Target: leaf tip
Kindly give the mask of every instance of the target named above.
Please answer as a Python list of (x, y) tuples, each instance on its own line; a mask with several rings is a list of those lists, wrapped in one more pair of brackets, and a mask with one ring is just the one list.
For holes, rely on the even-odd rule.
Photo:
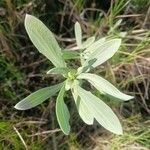
[(32, 19), (35, 18), (35, 17), (29, 14), (26, 14), (25, 19), (25, 24)]
[(134, 96), (129, 96), (129, 99), (127, 100), (134, 99)]
[(46, 74), (50, 74), (50, 70), (46, 72)]
[(14, 107), (15, 109), (20, 110), (21, 110), (18, 104), (18, 102)]
[(62, 130), (65, 135), (69, 135), (70, 133), (70, 127), (68, 131), (64, 131)]
[(26, 14), (25, 19), (25, 20), (32, 17), (31, 16), (30, 14)]
[(120, 131), (115, 134), (119, 135), (123, 135), (123, 130), (121, 129)]
[(75, 24), (75, 26), (80, 25), (78, 21), (76, 21)]
[(126, 95), (124, 98), (125, 101), (130, 101), (128, 100), (134, 99), (134, 96)]
[(121, 38), (114, 39), (116, 42), (118, 46), (118, 48), (121, 44), (122, 40)]
[(14, 107), (15, 109), (20, 110), (26, 110), (21, 104), (21, 102), (18, 102)]
[(32, 16), (28, 14), (26, 14), (25, 17), (25, 29), (27, 26), (28, 22), (31, 18)]
[(114, 130), (111, 130), (111, 132), (113, 132), (115, 134), (119, 135), (123, 135), (123, 129), (120, 123), (119, 122), (119, 126)]

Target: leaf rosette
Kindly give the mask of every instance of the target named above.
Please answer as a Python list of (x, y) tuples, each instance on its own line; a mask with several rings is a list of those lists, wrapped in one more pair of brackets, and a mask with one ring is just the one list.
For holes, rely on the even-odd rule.
[[(99, 91), (104, 94), (109, 95), (121, 100), (125, 101), (129, 100), (133, 98), (133, 96), (126, 95), (119, 90), (109, 82), (103, 78), (95, 74), (88, 73), (90, 70), (100, 65), (112, 57), (116, 52), (119, 48), (121, 44), (121, 39), (115, 39), (107, 40), (106, 38), (102, 38), (97, 40), (93, 37), (88, 38), (86, 41), (82, 42), (82, 32), (80, 24), (76, 21), (74, 29), (75, 29), (75, 36), (77, 44), (77, 48), (79, 51), (62, 50), (59, 46), (53, 34), (40, 20), (35, 17), (30, 15), (26, 15), (25, 20), (25, 28), (32, 42), (40, 53), (41, 53), (48, 59), (52, 62), (55, 67), (49, 70), (46, 74), (61, 74), (65, 78), (66, 78), (64, 82), (48, 87), (43, 88), (31, 94), (21, 101), (15, 105), (15, 108), (19, 110), (26, 110), (35, 107), (56, 94), (59, 91), (56, 101), (56, 114), (59, 125), (64, 134), (68, 135), (70, 132), (70, 127), (69, 122), (70, 116), (68, 108), (64, 100), (65, 94), (68, 90), (71, 90), (74, 100), (80, 116), (86, 124), (91, 125), (94, 123), (94, 119), (105, 128), (110, 131), (116, 134), (122, 134), (122, 127), (118, 118), (109, 106), (106, 104), (99, 98), (94, 95), (89, 91), (82, 88), (82, 84), (84, 80), (88, 81), (93, 87)], [(67, 67), (65, 60), (68, 59), (80, 59), (82, 65), (76, 70), (73, 68)]]

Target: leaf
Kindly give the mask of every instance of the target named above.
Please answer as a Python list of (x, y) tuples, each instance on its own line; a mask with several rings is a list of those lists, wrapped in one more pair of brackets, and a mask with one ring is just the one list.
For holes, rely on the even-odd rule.
[(46, 100), (50, 97), (54, 95), (59, 91), (62, 86), (62, 83), (52, 86), (43, 88), (31, 94), (15, 105), (15, 108), (19, 110), (26, 110), (34, 107), (40, 104)]
[(104, 43), (106, 39), (107, 38), (102, 38), (93, 43), (88, 47), (86, 47), (88, 48), (84, 50), (82, 54), (84, 55), (82, 55), (85, 60), (87, 60), (95, 50), (97, 50), (103, 43), (104, 45)]
[(96, 62), (96, 58), (93, 59), (88, 61), (90, 62), (87, 63), (87, 66), (81, 67), (79, 67), (77, 71), (77, 75), (81, 74), (79, 73), (88, 72), (92, 67), (93, 69), (92, 65)]
[(82, 47), (83, 49), (87, 48), (91, 45), (92, 45), (95, 40), (95, 37), (93, 36), (89, 38), (84, 42), (83, 41)]
[(106, 38), (100, 38), (100, 39), (96, 41), (93, 43), (88, 47), (87, 48), (84, 52), (90, 52), (91, 53), (98, 49), (103, 43), (104, 45), (104, 43), (106, 40)]
[(64, 61), (62, 57), (61, 49), (58, 44), (52, 33), (40, 20), (35, 17), (30, 15), (26, 15), (25, 20), (25, 27), (28, 34), (32, 42), (38, 50), (41, 53), (45, 56), (57, 67), (64, 67), (66, 66)]
[(87, 66), (88, 62), (91, 60), (95, 58), (96, 59), (97, 59), (95, 63), (92, 65), (94, 68), (98, 66), (106, 61), (113, 56), (118, 49), (121, 43), (121, 39), (115, 39), (108, 41), (103, 44), (100, 46), (92, 53), (91, 54), (88, 59), (84, 62), (83, 67)]
[(70, 70), (69, 68), (54, 68), (50, 69), (47, 73), (48, 74), (58, 74), (67, 75)]
[(75, 36), (78, 48), (81, 48), (82, 46), (82, 33), (80, 24), (77, 22), (75, 24), (75, 28), (74, 26), (75, 30)]
[(65, 90), (67, 91), (71, 89), (73, 82), (73, 80), (67, 79), (65, 83), (66, 83), (65, 86)]
[(78, 92), (77, 94), (76, 86), (74, 86), (74, 88), (72, 90), (72, 94), (76, 104), (76, 106), (78, 110), (80, 116), (85, 123), (89, 125), (92, 125), (94, 121), (94, 117), (88, 108), (84, 103), (85, 102), (81, 101), (80, 97), (78, 97)]
[(62, 51), (63, 55), (63, 58), (67, 60), (70, 59), (75, 59), (80, 58), (80, 56), (79, 52), (70, 50), (64, 50)]
[(63, 86), (60, 91), (57, 98), (56, 103), (56, 114), (59, 125), (64, 134), (68, 135), (70, 131), (70, 127), (69, 123), (70, 115), (67, 107), (65, 103), (64, 102), (64, 98), (63, 100), (65, 90), (64, 86)]
[(125, 94), (121, 92), (114, 86), (109, 82), (103, 78), (97, 75), (88, 73), (83, 73), (81, 74), (76, 78), (80, 79), (84, 79), (89, 81), (95, 88), (101, 92), (103, 92), (107, 94), (122, 100), (126, 101), (134, 98), (135, 97), (131, 96)]
[(77, 86), (77, 90), (82, 102), (85, 104), (90, 111), (94, 117), (103, 127), (112, 132), (116, 134), (122, 134), (123, 130), (122, 132), (122, 127), (118, 118), (117, 117), (108, 105), (107, 105), (101, 100), (95, 96), (90, 92), (85, 90), (79, 86)]

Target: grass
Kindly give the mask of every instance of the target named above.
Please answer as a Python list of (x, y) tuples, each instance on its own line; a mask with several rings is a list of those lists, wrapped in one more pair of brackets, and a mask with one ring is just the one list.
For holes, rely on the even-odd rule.
[[(26, 148), (27, 149), (42, 149), (42, 146), (39, 140), (37, 139), (31, 142), (32, 139), (30, 138), (26, 135), (26, 131), (21, 131), (21, 132), (13, 125), (16, 123), (14, 119), (12, 122), (10, 120), (6, 121), (1, 120), (0, 125), (0, 149), (14, 149), (18, 150)], [(26, 141), (25, 144), (24, 144), (19, 136), (18, 137), (17, 130), (18, 132), (21, 136), (24, 142), (25, 141)], [(25, 145), (28, 144), (28, 146)], [(31, 129), (31, 126), (30, 127)]]
[[(25, 0), (21, 1), (0, 0), (0, 8), (3, 8), (3, 14), (0, 10), (0, 99), (0, 149), (49, 149), (50, 146), (53, 149), (93, 149), (108, 148), (113, 150), (120, 149), (131, 149), (136, 146), (139, 149), (150, 148), (150, 131), (148, 130), (149, 124), (149, 104), (148, 99), (150, 94), (149, 89), (149, 77), (150, 71), (149, 61), (150, 51), (149, 47), (150, 41), (150, 33), (147, 29), (143, 29), (142, 25), (148, 9), (149, 0), (133, 0), (129, 1), (123, 0), (118, 0), (113, 3), (108, 11), (97, 8), (98, 4), (76, 0), (72, 0), (68, 2), (64, 1), (53, 3), (52, 5), (47, 1), (43, 4), (42, 0), (34, 1)], [(94, 126), (88, 126), (83, 123), (77, 113), (74, 103), (68, 100), (69, 109), (72, 117), (70, 121), (72, 128), (71, 135), (66, 137), (61, 132), (57, 131), (58, 125), (55, 114), (55, 98), (31, 110), (20, 112), (13, 109), (14, 104), (35, 90), (48, 85), (53, 84), (59, 80), (57, 76), (53, 81), (51, 77), (43, 76), (44, 73), (51, 68), (51, 64), (44, 59), (33, 46), (26, 34), (23, 23), (25, 13), (27, 13), (39, 16), (50, 29), (55, 32), (58, 42), (65, 47), (74, 47), (74, 38), (73, 25), (77, 19), (81, 24), (85, 38), (94, 34), (98, 37), (106, 36), (111, 37), (121, 37), (123, 41), (122, 45), (117, 54), (105, 64), (93, 71), (103, 76), (123, 91), (127, 93), (135, 96), (135, 100), (131, 102), (117, 104), (109, 99), (105, 99), (114, 109), (118, 115), (122, 115), (125, 132), (123, 136), (115, 136), (108, 133), (95, 124)], [(18, 131), (25, 143), (23, 143), (17, 132)], [(99, 96), (101, 96), (97, 91), (93, 91)], [(140, 15), (135, 17), (138, 13)]]
[[(97, 143), (97, 147), (96, 145), (95, 150), (97, 149), (101, 149), (103, 147), (104, 149), (107, 148), (111, 150), (116, 150), (137, 149), (143, 149), (148, 150), (150, 147), (150, 131), (148, 127), (149, 125), (149, 121), (141, 122), (141, 120), (143, 120), (140, 116), (133, 116), (125, 120), (124, 121), (124, 135), (120, 136), (109, 136), (109, 139), (108, 136), (104, 135), (96, 139), (95, 142)], [(133, 125), (134, 123), (134, 127)], [(94, 140), (94, 137), (93, 138)]]
[(16, 90), (14, 90), (14, 84), (16, 84), (17, 80), (21, 82), (17, 84), (20, 85), (19, 84), (21, 85), (22, 78), (22, 74), (16, 67), (13, 62), (8, 60), (6, 56), (1, 55), (0, 58), (0, 67), (1, 73), (0, 78), (1, 88), (0, 92), (1, 98), (4, 97), (6, 99), (10, 99), (15, 100), (17, 95), (16, 92)]

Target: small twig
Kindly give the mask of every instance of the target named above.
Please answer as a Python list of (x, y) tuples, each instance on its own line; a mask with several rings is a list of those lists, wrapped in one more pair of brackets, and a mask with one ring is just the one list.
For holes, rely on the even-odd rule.
[(142, 14), (131, 14), (127, 15), (119, 15), (114, 18), (123, 18), (136, 17), (140, 17), (144, 15)]
[(136, 34), (145, 33), (148, 31), (145, 29), (140, 29), (136, 30), (134, 30), (130, 33), (132, 34)]
[(41, 121), (37, 121), (29, 120), (30, 121), (25, 121), (17, 123), (15, 126), (17, 126), (17, 127), (22, 125), (25, 124), (46, 124), (46, 121), (42, 120)]
[(67, 1), (65, 1), (65, 2), (62, 14), (61, 17), (62, 15), (60, 22), (60, 26), (59, 31), (63, 30), (62, 29), (65, 15), (64, 11), (65, 12), (67, 8)]
[(22, 69), (35, 66), (40, 64), (46, 61), (48, 59), (45, 58), (40, 60), (27, 65), (21, 66), (20, 68)]
[(15, 126), (13, 126), (14, 129), (17, 134), (25, 147), (26, 150), (28, 150), (28, 148), (23, 138)]
[[(140, 89), (136, 80), (134, 80), (134, 84), (136, 87), (139, 93), (139, 95), (143, 103), (143, 108), (149, 113), (150, 113), (150, 109), (149, 109), (143, 96), (142, 93), (141, 89)], [(134, 74), (132, 73), (131, 74), (131, 75), (134, 79)], [(140, 101), (140, 103), (141, 103), (141, 102)], [(144, 108), (144, 106), (145, 106), (145, 107)]]
[(150, 20), (150, 6), (149, 6), (145, 19), (143, 24), (143, 28), (148, 29), (150, 29), (150, 22), (149, 24)]
[[(95, 11), (103, 13), (105, 18), (107, 18), (107, 14), (105, 13), (106, 12), (101, 9), (93, 8), (85, 8), (82, 12), (82, 16), (85, 16), (83, 15), (88, 11)], [(84, 18), (85, 17), (83, 17), (83, 18)]]
[(134, 47), (138, 45), (139, 44), (134, 44), (126, 43), (121, 45), (127, 46)]
[[(139, 65), (138, 64), (136, 60), (134, 60), (135, 67), (136, 67), (138, 72), (142, 77), (143, 83), (145, 90), (145, 95), (148, 95), (148, 93), (146, 93), (146, 89), (147, 85), (144, 77)], [(147, 92), (148, 92), (148, 91), (147, 90)], [(145, 99), (145, 98), (144, 97), (144, 99)]]
[(143, 37), (133, 36), (126, 36), (127, 39), (132, 39), (136, 40), (143, 41)]
[(56, 130), (51, 130), (40, 132), (34, 133), (36, 134), (28, 135), (30, 137), (37, 136), (45, 134), (50, 134), (55, 133), (61, 131), (60, 129), (54, 129)]

